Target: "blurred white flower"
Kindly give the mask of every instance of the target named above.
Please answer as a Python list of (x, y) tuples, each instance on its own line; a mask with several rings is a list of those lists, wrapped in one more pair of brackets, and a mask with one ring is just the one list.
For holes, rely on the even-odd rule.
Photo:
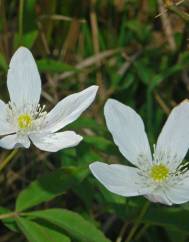
[(29, 148), (31, 140), (35, 146), (42, 150), (54, 152), (64, 148), (76, 146), (83, 138), (72, 131), (59, 132), (57, 134), (56, 132), (77, 119), (80, 115), (93, 101), (96, 95), (98, 87), (96, 86), (92, 86), (78, 93), (69, 96), (60, 101), (48, 114), (45, 110), (45, 106), (39, 106), (39, 102), (41, 91), (41, 81), (35, 61), (31, 53), (28, 49), (21, 47), (16, 51), (11, 60), (8, 72), (7, 83), (10, 96), (10, 102), (7, 104), (0, 100), (0, 135), (4, 136), (0, 141), (0, 146), (6, 149), (12, 149), (16, 147), (22, 147)]
[(154, 145), (154, 153), (152, 157), (147, 137), (145, 131), (143, 122), (139, 115), (131, 108), (113, 99), (109, 99), (105, 106), (105, 117), (108, 128), (112, 134), (115, 143), (119, 148), (120, 152), (136, 167), (132, 167), (116, 164), (109, 165), (101, 162), (95, 162), (90, 165), (90, 168), (94, 176), (111, 192), (124, 196), (132, 196), (143, 195), (151, 201), (158, 202), (169, 205), (176, 204), (180, 204), (189, 201), (189, 172), (187, 166), (188, 164), (182, 162), (189, 148), (189, 102), (186, 100), (173, 109), (159, 136), (156, 147)]

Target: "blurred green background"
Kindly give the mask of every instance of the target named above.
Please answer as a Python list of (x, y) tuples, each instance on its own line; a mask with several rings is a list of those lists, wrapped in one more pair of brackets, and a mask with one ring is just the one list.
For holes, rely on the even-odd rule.
[[(98, 181), (94, 179), (88, 169), (88, 165), (94, 161), (98, 160), (110, 163), (128, 163), (118, 151), (105, 125), (103, 113), (103, 105), (108, 98), (112, 97), (134, 108), (143, 118), (152, 145), (154, 144), (165, 120), (170, 110), (183, 99), (188, 98), (189, 84), (189, 44), (189, 5), (189, 1), (135, 0), (21, 0), (10, 1), (0, 0), (0, 98), (8, 101), (8, 94), (6, 84), (6, 75), (10, 58), (19, 46), (26, 46), (31, 50), (37, 62), (43, 83), (42, 103), (46, 104), (48, 110), (64, 97), (72, 93), (77, 92), (91, 85), (96, 84), (100, 86), (97, 99), (84, 115), (66, 129), (72, 129), (84, 136), (84, 141), (75, 148), (63, 150), (55, 154), (38, 151), (35, 147), (28, 151), (24, 150), (18, 155), (0, 176), (1, 187), (0, 192), (0, 205), (13, 210), (17, 195), (31, 182), (50, 171), (54, 171), (62, 166), (65, 171), (65, 177), (73, 168), (79, 175), (78, 181), (75, 176), (64, 189), (63, 194), (37, 207), (41, 209), (55, 207), (66, 208), (76, 212), (98, 227), (111, 241), (124, 242), (145, 200), (144, 198), (125, 198), (112, 194), (102, 187)], [(189, 209), (188, 205), (168, 207), (158, 204), (152, 204), (137, 231), (132, 241), (151, 242), (184, 242), (189, 241)], [(21, 233), (10, 231), (1, 223), (0, 242), (12, 241), (17, 242), (27, 241)], [(7, 151), (1, 150), (0, 160), (6, 155)], [(50, 184), (56, 183), (51, 176)]]

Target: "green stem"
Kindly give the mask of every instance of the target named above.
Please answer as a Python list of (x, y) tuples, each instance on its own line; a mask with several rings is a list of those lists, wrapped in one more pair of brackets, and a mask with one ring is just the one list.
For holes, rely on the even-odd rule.
[(19, 7), (19, 44), (23, 43), (22, 42), (23, 30), (23, 16), (24, 4), (24, 0), (20, 0)]
[(136, 221), (129, 234), (125, 242), (130, 242), (139, 226), (141, 221), (149, 207), (150, 203), (147, 201), (144, 205)]
[(15, 212), (13, 213), (1, 214), (0, 216), (0, 220), (6, 219), (9, 218), (14, 218), (18, 216), (19, 215)]
[(0, 173), (5, 167), (12, 159), (18, 152), (18, 149), (14, 149), (14, 150), (10, 152), (6, 158), (0, 163)]
[(142, 229), (138, 232), (135, 238), (136, 241), (141, 237), (148, 228), (150, 225), (149, 224), (145, 224)]

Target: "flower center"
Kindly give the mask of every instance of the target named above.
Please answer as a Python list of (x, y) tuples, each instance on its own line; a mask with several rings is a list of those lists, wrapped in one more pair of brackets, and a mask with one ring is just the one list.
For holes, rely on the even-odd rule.
[(21, 114), (18, 118), (17, 120), (19, 128), (22, 129), (26, 129), (30, 127), (31, 127), (32, 123), (32, 119), (30, 115), (28, 114)]
[(169, 170), (166, 166), (162, 164), (157, 164), (159, 165), (153, 165), (150, 172), (150, 177), (156, 182), (161, 182), (165, 180), (168, 176), (169, 174)]

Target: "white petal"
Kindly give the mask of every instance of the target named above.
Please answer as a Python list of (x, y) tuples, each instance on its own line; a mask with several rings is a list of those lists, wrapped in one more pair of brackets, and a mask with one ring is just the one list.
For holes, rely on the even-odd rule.
[(55, 131), (59, 130), (75, 120), (80, 116), (83, 111), (85, 111), (93, 101), (96, 95), (98, 88), (97, 86), (92, 86), (88, 88), (78, 93), (77, 93), (70, 95), (59, 102), (47, 115), (44, 126), (44, 130), (52, 132), (57, 132)]
[(166, 205), (170, 205), (168, 206), (172, 205), (172, 203), (167, 197), (165, 193), (159, 189), (155, 191), (152, 191), (154, 192), (146, 195), (145, 196), (146, 198), (152, 202), (157, 203), (161, 203)]
[(14, 126), (7, 121), (7, 106), (1, 99), (0, 101), (0, 135), (5, 135), (16, 132), (16, 127), (12, 127)]
[(155, 156), (160, 157), (161, 157), (161, 162), (166, 163), (170, 162), (169, 163), (171, 168), (176, 168), (179, 164), (184, 158), (188, 150), (189, 146), (189, 101), (185, 101), (173, 109), (168, 118), (159, 136), (155, 153)]
[(110, 165), (100, 162), (95, 162), (90, 165), (90, 169), (95, 177), (110, 191), (116, 194), (118, 194), (124, 196), (136, 196), (145, 194), (150, 192), (152, 190), (148, 187), (144, 187), (140, 175), (138, 175), (139, 170), (136, 168), (122, 165), (114, 164)]
[(115, 143), (119, 148), (120, 151), (126, 158), (128, 160), (137, 166), (140, 166), (138, 161), (140, 156), (141, 156), (142, 161), (146, 161), (147, 165), (152, 160), (151, 153), (147, 137), (145, 131), (143, 122), (140, 116), (131, 108), (113, 99), (110, 99), (106, 102), (104, 111), (105, 115), (106, 121), (108, 128), (112, 134)]
[(32, 134), (31, 133), (30, 138), (36, 147), (37, 147), (41, 150), (52, 152), (55, 152), (62, 149), (66, 148), (73, 147), (79, 144), (82, 139), (82, 137), (74, 132), (72, 131), (66, 131), (64, 132), (55, 133), (47, 134)]
[(0, 122), (2, 119), (2, 121), (6, 120), (7, 116), (7, 106), (1, 99), (0, 102), (0, 115), (1, 113), (0, 118)]
[(17, 107), (22, 107), (26, 104), (28, 104), (37, 105), (39, 101), (41, 92), (41, 81), (37, 67), (34, 59), (31, 53), (28, 49), (24, 47), (20, 47), (15, 53), (12, 58), (10, 62), (7, 80), (7, 83), (11, 101), (16, 104)]
[(189, 177), (186, 177), (182, 182), (172, 186), (171, 188), (166, 191), (166, 194), (170, 201), (174, 204), (181, 204), (189, 201)]
[(24, 136), (20, 137), (16, 135), (18, 134), (12, 134), (14, 135), (9, 135), (4, 137), (1, 139), (0, 140), (0, 147), (7, 149), (12, 149), (20, 147), (29, 148), (30, 144), (30, 142), (27, 136)]

